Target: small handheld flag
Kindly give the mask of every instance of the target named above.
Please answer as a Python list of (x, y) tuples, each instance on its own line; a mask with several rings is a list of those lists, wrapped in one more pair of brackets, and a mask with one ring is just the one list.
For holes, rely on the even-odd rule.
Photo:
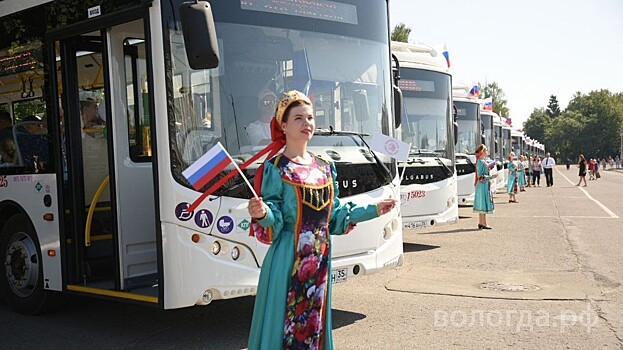
[[(224, 148), (220, 142), (219, 142), (190, 166), (182, 172), (183, 176), (187, 179), (196, 190), (200, 190), (203, 187), (218, 174), (228, 166), (233, 165), (249, 187), (256, 198), (258, 197), (254, 189), (235, 162)], [(201, 196), (204, 198), (219, 188), (213, 186)], [(193, 203), (192, 208), (194, 209), (198, 203)]]
[(408, 158), (410, 149), (410, 145), (404, 142), (380, 133), (372, 135), (371, 148), (373, 151), (382, 153), (390, 156), (400, 161), (406, 161)]

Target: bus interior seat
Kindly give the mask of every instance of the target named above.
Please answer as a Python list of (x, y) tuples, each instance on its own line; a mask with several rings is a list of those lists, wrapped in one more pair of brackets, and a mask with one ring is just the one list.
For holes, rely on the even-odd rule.
[(49, 163), (49, 148), (47, 132), (42, 134), (31, 134), (26, 128), (26, 126), (33, 125), (43, 125), (43, 129), (48, 127), (44, 123), (37, 121), (25, 121), (17, 124), (13, 126), (13, 133), (15, 141), (18, 163), (19, 166), (30, 167), (35, 167), (35, 160), (40, 165)]

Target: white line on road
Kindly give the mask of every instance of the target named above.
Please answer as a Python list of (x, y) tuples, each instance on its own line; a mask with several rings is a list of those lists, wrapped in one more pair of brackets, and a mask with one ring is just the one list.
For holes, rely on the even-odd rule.
[[(618, 216), (608, 208), (600, 202), (592, 197), (587, 191), (580, 187), (577, 188), (582, 191), (586, 196), (586, 197), (594, 202), (608, 214), (612, 218), (619, 218), (619, 216)], [(567, 178), (558, 168), (556, 168), (557, 172), (567, 180), (571, 185), (575, 185), (575, 183), (574, 183)]]

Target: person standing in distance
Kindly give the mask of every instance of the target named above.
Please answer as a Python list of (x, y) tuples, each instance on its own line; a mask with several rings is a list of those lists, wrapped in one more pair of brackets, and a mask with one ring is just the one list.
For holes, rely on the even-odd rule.
[(547, 152), (545, 157), (541, 163), (545, 175), (547, 187), (553, 186), (553, 169), (556, 164), (555, 160), (551, 157), (549, 152)]
[(337, 176), (334, 164), (307, 151), (307, 144), (313, 137), (315, 125), (312, 103), (308, 97), (297, 91), (288, 91), (280, 98), (271, 124), (273, 142), (285, 141), (285, 147), (282, 152), (264, 163), (256, 173), (261, 184), (259, 192), (262, 197), (249, 199), (248, 211), (252, 219), (252, 231), (258, 239), (271, 245), (262, 263), (248, 345), (248, 350), (301, 349), (315, 349), (332, 350), (331, 283), (331, 241), (329, 235), (347, 234), (359, 222), (366, 221), (390, 212), (398, 202), (394, 199), (383, 199), (367, 205), (360, 205), (340, 200), (335, 180)]

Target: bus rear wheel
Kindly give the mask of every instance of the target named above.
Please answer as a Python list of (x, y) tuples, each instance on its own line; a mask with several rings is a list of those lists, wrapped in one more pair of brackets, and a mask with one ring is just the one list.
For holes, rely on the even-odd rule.
[(58, 294), (53, 292), (44, 290), (43, 281), (43, 271), (40, 245), (33, 226), (27, 216), (23, 214), (17, 214), (7, 221), (0, 235), (0, 288), (5, 296), (8, 305), (16, 312), (32, 315), (47, 311), (58, 302)]

